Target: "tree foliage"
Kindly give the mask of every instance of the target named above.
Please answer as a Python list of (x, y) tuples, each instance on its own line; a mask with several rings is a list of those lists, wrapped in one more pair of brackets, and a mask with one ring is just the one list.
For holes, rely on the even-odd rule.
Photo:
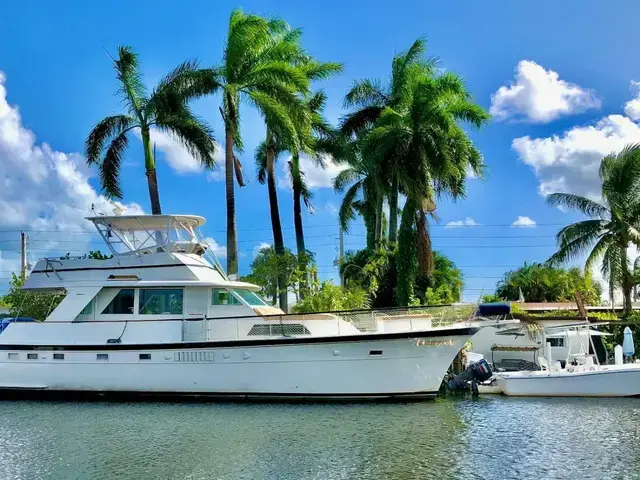
[(295, 313), (325, 312), (369, 308), (369, 298), (365, 290), (358, 287), (348, 288), (344, 288), (335, 285), (330, 282), (323, 282), (319, 285), (311, 286), (309, 294), (292, 308)]
[(582, 296), (586, 304), (596, 305), (600, 304), (601, 286), (594, 281), (589, 273), (585, 274), (577, 267), (565, 269), (537, 263), (529, 264), (525, 263), (521, 268), (507, 272), (497, 286), (495, 296), (501, 300), (518, 301), (521, 291), (526, 302), (574, 302), (574, 293), (579, 292)]
[(625, 312), (630, 312), (634, 282), (631, 263), (627, 253), (628, 248), (632, 245), (640, 248), (640, 145), (628, 145), (619, 153), (608, 155), (601, 160), (599, 173), (602, 184), (601, 203), (578, 195), (566, 193), (555, 193), (548, 196), (547, 201), (550, 205), (562, 207), (577, 211), (590, 218), (561, 228), (556, 237), (559, 249), (548, 261), (552, 266), (571, 260), (588, 252), (584, 270), (589, 271), (598, 260), (602, 260), (601, 271), (609, 283), (609, 289), (612, 300), (615, 289), (620, 288), (623, 292)]
[[(353, 252), (347, 252), (339, 271), (344, 278), (347, 289), (357, 285), (370, 295), (372, 308), (380, 308), (411, 304), (434, 305), (451, 303), (460, 301), (464, 284), (462, 271), (456, 267), (455, 263), (439, 252), (434, 251), (434, 268), (430, 276), (416, 275), (411, 285), (411, 298), (405, 299), (399, 298), (398, 291), (401, 286), (398, 281), (398, 265), (403, 265), (408, 253), (399, 250), (397, 244), (383, 242), (374, 250), (365, 249)], [(406, 265), (415, 264), (415, 260), (412, 262), (408, 261)]]
[(119, 46), (113, 62), (119, 85), (118, 93), (126, 108), (126, 113), (107, 117), (96, 124), (86, 139), (85, 150), (87, 165), (97, 165), (102, 187), (107, 196), (120, 199), (123, 195), (121, 185), (121, 168), (125, 152), (129, 145), (129, 140), (134, 131), (139, 131), (142, 140), (152, 213), (160, 215), (161, 209), (156, 174), (156, 162), (150, 137), (152, 127), (170, 135), (204, 166), (211, 169), (215, 164), (216, 143), (213, 138), (211, 128), (191, 111), (187, 102), (215, 90), (217, 86), (216, 80), (206, 70), (200, 69), (196, 61), (185, 61), (163, 77), (150, 93), (143, 84), (138, 56), (130, 46)]
[(42, 322), (58, 305), (64, 297), (64, 294), (56, 293), (45, 293), (34, 291), (22, 290), (21, 288), (26, 281), (27, 277), (23, 275), (12, 274), (11, 280), (8, 293), (4, 298), (6, 302), (10, 305), (10, 316), (30, 317)]

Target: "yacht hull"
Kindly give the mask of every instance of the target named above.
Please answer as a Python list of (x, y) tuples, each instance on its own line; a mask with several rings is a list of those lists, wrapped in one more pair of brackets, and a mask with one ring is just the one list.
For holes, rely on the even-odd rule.
[(33, 396), (54, 395), (73, 398), (79, 395), (186, 397), (207, 397), (217, 399), (260, 399), (273, 400), (296, 399), (417, 399), (435, 396), (451, 363), (466, 341), (476, 332), (477, 328), (459, 328), (442, 331), (433, 331), (316, 338), (288, 338), (242, 341), (136, 345), (119, 344), (101, 345), (0, 345), (0, 396), (19, 395)]
[(512, 372), (496, 375), (496, 382), (506, 396), (568, 397), (629, 397), (640, 396), (640, 365), (624, 365), (622, 366), (610, 366), (595, 368), (591, 371), (573, 372)]

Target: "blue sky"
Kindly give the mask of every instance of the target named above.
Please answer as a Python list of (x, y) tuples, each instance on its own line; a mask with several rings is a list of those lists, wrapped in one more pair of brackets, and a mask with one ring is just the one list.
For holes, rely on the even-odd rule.
[[(0, 194), (0, 247), (2, 254), (1, 282), (16, 265), (16, 229), (82, 231), (82, 217), (91, 203), (106, 205), (92, 190), (99, 192), (98, 178), (85, 168), (80, 154), (86, 134), (100, 118), (120, 111), (116, 82), (106, 50), (113, 52), (118, 44), (131, 44), (139, 54), (148, 86), (186, 58), (198, 58), (203, 65), (214, 65), (221, 60), (229, 12), (240, 5), (247, 12), (280, 16), (296, 27), (304, 27), (304, 46), (319, 59), (345, 63), (344, 73), (318, 85), (328, 93), (327, 117), (334, 122), (341, 116), (341, 98), (356, 78), (387, 78), (393, 54), (406, 49), (419, 35), (427, 38), (429, 54), (439, 57), (444, 67), (463, 76), (476, 102), (495, 112), (494, 120), (479, 132), (471, 132), (489, 167), (486, 181), (470, 179), (467, 198), (454, 203), (443, 199), (438, 206), (439, 223), (432, 225), (434, 244), (463, 268), (466, 279), (465, 300), (474, 300), (482, 290), (490, 293), (504, 271), (524, 263), (543, 260), (553, 253), (557, 228), (579, 217), (547, 206), (541, 192), (568, 191), (597, 197), (597, 159), (630, 141), (640, 141), (640, 130), (632, 101), (638, 94), (630, 82), (640, 79), (640, 61), (630, 54), (640, 4), (626, 0), (608, 4), (596, 1), (480, 2), (357, 1), (343, 2), (256, 1), (241, 3), (191, 0), (188, 7), (168, 0), (94, 2), (33, 0), (3, 4), (0, 24), (0, 132), (0, 172), (6, 185)], [(170, 153), (159, 146), (159, 185), (164, 212), (197, 213), (209, 219), (204, 232), (224, 246), (224, 184), (205, 172), (196, 172), (175, 153), (173, 166), (165, 160)], [(237, 192), (241, 273), (247, 273), (257, 245), (272, 242), (265, 188), (254, 179), (253, 150), (265, 133), (260, 117), (245, 105), (242, 125), (246, 151), (241, 158), (252, 183)], [(313, 171), (316, 214), (304, 216), (308, 247), (316, 252), (321, 277), (337, 279), (337, 270), (331, 265), (338, 252), (336, 208), (341, 200), (328, 186), (329, 176)], [(132, 141), (124, 171), (125, 204), (134, 202), (149, 211), (140, 142)], [(86, 249), (87, 235), (64, 234), (66, 244), (56, 243), (60, 235), (31, 232), (32, 258), (48, 254), (45, 249)], [(291, 193), (283, 187), (278, 191), (286, 241), (294, 249)], [(223, 136), (216, 96), (196, 103), (196, 111), (213, 125), (217, 139)], [(364, 245), (364, 229), (358, 220), (345, 240), (347, 250)], [(510, 225), (519, 217), (531, 218), (537, 225), (517, 228)], [(461, 221), (468, 225), (455, 228), (446, 224)]]

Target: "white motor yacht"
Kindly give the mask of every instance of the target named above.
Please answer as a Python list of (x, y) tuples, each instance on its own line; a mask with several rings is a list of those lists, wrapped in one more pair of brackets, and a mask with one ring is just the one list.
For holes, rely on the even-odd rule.
[(25, 285), (25, 290), (60, 292), (65, 297), (43, 322), (17, 321), (7, 324), (0, 334), (0, 394), (59, 395), (71, 399), (76, 394), (211, 396), (218, 398), (422, 398), (435, 396), (452, 361), (468, 339), (480, 329), (477, 324), (465, 322), (440, 325), (424, 310), (374, 310), (296, 315), (286, 315), (260, 298), (258, 286), (229, 279), (198, 230), (206, 220), (193, 215), (119, 215), (90, 217), (113, 256), (105, 260), (76, 257), (47, 258), (37, 262)]

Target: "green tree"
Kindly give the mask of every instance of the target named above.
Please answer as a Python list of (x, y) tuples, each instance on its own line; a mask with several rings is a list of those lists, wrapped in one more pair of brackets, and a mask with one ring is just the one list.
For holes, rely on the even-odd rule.
[(10, 316), (30, 317), (42, 322), (58, 305), (64, 297), (64, 294), (52, 293), (44, 293), (35, 291), (23, 290), (22, 287), (26, 281), (27, 277), (23, 275), (12, 274), (12, 278), (10, 284), (8, 293), (4, 298), (6, 302), (10, 305)]
[[(406, 97), (410, 90), (411, 77), (418, 71), (427, 76), (433, 75), (436, 68), (436, 62), (431, 59), (424, 59), (425, 43), (423, 39), (417, 39), (407, 51), (394, 56), (391, 67), (391, 75), (388, 86), (377, 80), (365, 79), (356, 81), (344, 99), (344, 106), (353, 110), (346, 115), (341, 123), (341, 133), (350, 138), (362, 135), (374, 127), (386, 108), (397, 108), (407, 101)], [(384, 165), (383, 169), (378, 169), (378, 175), (386, 176), (383, 182), (379, 177), (375, 195), (369, 190), (369, 197), (375, 197), (375, 209), (374, 242), (382, 237), (382, 204), (384, 195), (383, 186), (386, 181), (389, 186), (389, 240), (395, 243), (397, 236), (398, 210), (398, 197), (400, 188), (397, 156), (390, 152), (385, 152), (384, 158), (380, 160)]]
[(357, 287), (344, 289), (329, 282), (322, 282), (318, 287), (312, 288), (308, 295), (293, 307), (293, 312), (298, 313), (327, 312), (334, 311), (360, 309), (369, 308), (369, 300), (366, 291)]
[[(298, 277), (297, 273), (298, 265), (297, 258), (290, 250), (286, 249), (284, 254), (277, 254), (273, 246), (263, 248), (259, 251), (251, 265), (251, 272), (249, 275), (242, 277), (242, 280), (261, 286), (265, 295), (272, 299), (272, 303), (275, 305), (283, 289), (285, 296), (290, 289), (296, 290)], [(284, 283), (280, 282), (284, 276)]]
[(102, 260), (107, 260), (113, 258), (113, 255), (107, 255), (103, 253), (99, 250), (94, 250), (96, 251), (91, 251), (87, 254), (87, 258), (91, 259)]
[(142, 139), (147, 180), (152, 213), (161, 215), (161, 208), (153, 147), (151, 140), (151, 129), (155, 128), (169, 134), (178, 141), (208, 169), (215, 165), (214, 157), (216, 148), (210, 127), (192, 113), (187, 102), (214, 89), (213, 79), (206, 71), (198, 69), (197, 63), (188, 61), (180, 65), (162, 79), (150, 94), (143, 85), (138, 56), (129, 46), (119, 46), (117, 58), (113, 60), (120, 87), (119, 93), (127, 109), (127, 113), (106, 117), (95, 126), (86, 139), (85, 152), (88, 165), (98, 165), (102, 188), (109, 197), (121, 199), (121, 165), (124, 153), (128, 147), (130, 134), (138, 128)]
[(638, 230), (640, 223), (640, 145), (627, 145), (621, 152), (604, 157), (601, 162), (599, 173), (602, 183), (601, 202), (577, 195), (566, 193), (553, 193), (546, 198), (548, 204), (578, 211), (591, 219), (577, 222), (561, 229), (556, 236), (559, 249), (548, 261), (552, 266), (575, 258), (589, 252), (585, 265), (585, 271), (589, 272), (597, 260), (602, 259), (601, 273), (608, 280), (610, 295), (618, 288), (622, 289), (624, 301), (624, 312), (629, 313), (632, 307), (632, 293), (634, 282), (627, 251), (631, 245), (640, 246), (640, 234)]
[(465, 196), (465, 184), (468, 169), (481, 174), (483, 169), (482, 156), (459, 123), (464, 122), (479, 128), (488, 121), (489, 115), (479, 106), (473, 103), (463, 81), (452, 72), (431, 76), (420, 67), (408, 68), (406, 90), (400, 103), (394, 107), (386, 107), (365, 139), (365, 154), (377, 157), (381, 161), (394, 157), (398, 183), (408, 199), (403, 209), (399, 237), (400, 249), (403, 253), (403, 261), (398, 264), (398, 301), (405, 306), (412, 301), (412, 290), (413, 280), (418, 271), (428, 276), (433, 266), (433, 259), (430, 239), (427, 228), (427, 215), (432, 215), (438, 198), (445, 196), (455, 199)]
[(242, 150), (242, 138), (240, 128), (240, 105), (242, 101), (254, 106), (263, 116), (282, 127), (281, 132), (292, 138), (296, 137), (295, 127), (290, 118), (291, 112), (300, 105), (299, 92), (307, 93), (313, 72), (296, 64), (306, 56), (299, 43), (300, 30), (292, 30), (287, 23), (277, 18), (267, 19), (251, 14), (246, 15), (237, 8), (231, 14), (222, 64), (212, 70), (215, 83), (219, 83), (222, 94), (222, 114), (225, 125), (225, 172), (227, 219), (227, 273), (236, 275), (238, 271), (237, 238), (235, 207), (234, 170), (238, 178), (241, 168), (233, 149)]
[(510, 301), (517, 301), (520, 297), (520, 291), (527, 302), (573, 302), (575, 293), (580, 292), (586, 304), (596, 305), (600, 304), (601, 286), (593, 280), (589, 273), (585, 274), (577, 267), (566, 269), (538, 263), (529, 264), (525, 263), (522, 267), (506, 273), (497, 285), (495, 296), (499, 299)]

